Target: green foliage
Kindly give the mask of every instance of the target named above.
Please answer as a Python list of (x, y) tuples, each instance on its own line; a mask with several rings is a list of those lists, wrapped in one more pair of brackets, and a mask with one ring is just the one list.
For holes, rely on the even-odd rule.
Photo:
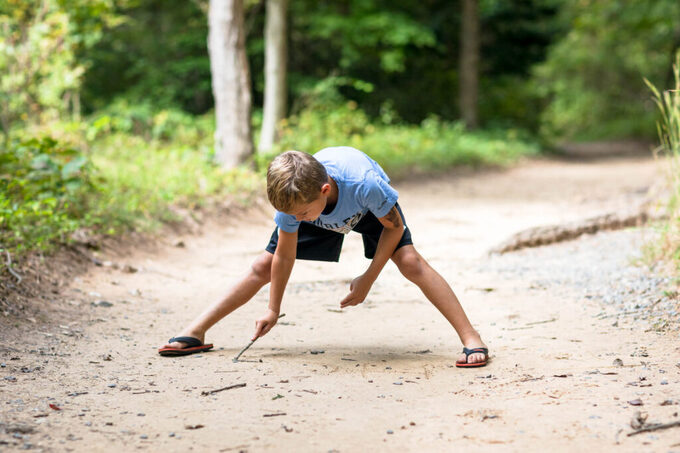
[(65, 106), (62, 97), (65, 92), (77, 90), (84, 68), (75, 59), (72, 36), (69, 32), (70, 22), (67, 14), (59, 8), (55, 1), (22, 1), (14, 0), (0, 8), (0, 125), (7, 141), (11, 128), (42, 115), (52, 115), (65, 111)]
[[(263, 186), (262, 177), (244, 168), (226, 172), (213, 163), (211, 142), (198, 131), (205, 127), (200, 119), (187, 123), (188, 118), (183, 118), (183, 127), (167, 127), (158, 139), (147, 140), (141, 136), (115, 131), (101, 125), (102, 117), (73, 131), (74, 136), (94, 134), (96, 139), (88, 142), (90, 146), (87, 154), (49, 138), (12, 143), (0, 153), (0, 247), (18, 253), (38, 249), (48, 250), (70, 240), (71, 233), (83, 228), (98, 234), (117, 234), (130, 230), (151, 230), (163, 223), (179, 220), (178, 208), (188, 209), (227, 202), (245, 203)], [(156, 119), (173, 115), (167, 111), (150, 115)]]
[(417, 48), (432, 47), (437, 43), (432, 30), (416, 21), (405, 12), (394, 8), (389, 8), (378, 0), (362, 0), (335, 4), (331, 3), (319, 4), (298, 18), (298, 22), (304, 29), (308, 39), (320, 39), (329, 44), (334, 43), (339, 57), (338, 64), (340, 68), (347, 69), (366, 59), (367, 54), (373, 56), (380, 67), (387, 72), (401, 72), (405, 69), (406, 61), (405, 49), (410, 46)]
[(658, 86), (670, 84), (669, 71), (676, 50), (680, 44), (680, 4), (675, 0), (584, 0), (577, 2), (566, 2), (562, 10), (563, 21), (568, 25), (569, 32), (551, 48), (546, 62), (537, 67), (535, 73), (536, 87), (549, 104), (542, 114), (543, 134), (547, 137), (557, 136), (580, 139), (618, 138), (653, 135), (655, 118), (653, 106), (648, 100), (647, 90), (642, 81), (645, 76)]
[(77, 229), (79, 223), (78, 218), (87, 217), (88, 211), (87, 194), (95, 193), (97, 189), (93, 168), (87, 156), (73, 149), (62, 145), (50, 138), (40, 140), (34, 139), (18, 143), (14, 142), (0, 152), (0, 242), (4, 248), (21, 251), (36, 248), (47, 248), (65, 240), (67, 234)]
[(101, 36), (102, 23), (115, 24), (115, 17), (110, 12), (110, 0), (8, 0), (0, 5), (0, 127), (7, 141), (12, 128), (59, 118), (72, 109), (78, 114), (78, 103), (81, 80), (87, 66), (86, 62), (78, 59), (78, 51), (92, 46)]
[[(352, 101), (341, 105), (307, 109), (282, 123), (281, 140), (273, 153), (291, 149), (313, 152), (325, 147), (343, 145), (355, 147), (365, 152), (378, 161), (392, 177), (401, 177), (420, 172), (431, 172), (445, 171), (453, 166), (505, 165), (521, 156), (538, 152), (538, 147), (517, 131), (509, 130), (472, 133), (466, 132), (462, 124), (445, 122), (433, 116), (425, 120), (419, 125), (391, 124), (392, 117), (387, 115), (388, 122), (376, 121), (372, 122), (362, 110), (358, 109), (356, 103)], [(272, 154), (259, 157), (259, 163), (262, 168), (271, 158)]]
[(214, 133), (214, 115), (207, 115), (196, 117), (176, 108), (160, 109), (154, 108), (149, 101), (132, 104), (125, 98), (118, 98), (105, 108), (99, 111), (90, 118), (86, 136), (89, 142), (98, 137), (112, 133), (120, 133), (139, 136), (147, 140), (177, 140), (182, 143), (196, 143), (204, 141)]
[(212, 99), (207, 41), (208, 26), (206, 15), (197, 1), (168, 2), (161, 0), (115, 0), (115, 14), (125, 19), (108, 25), (104, 28), (105, 36), (97, 45), (80, 53), (81, 58), (89, 62), (90, 67), (84, 79), (83, 102), (86, 110), (90, 112), (104, 108), (117, 98), (124, 97), (132, 104), (148, 102), (158, 108), (180, 108), (192, 113), (204, 113), (212, 107)]

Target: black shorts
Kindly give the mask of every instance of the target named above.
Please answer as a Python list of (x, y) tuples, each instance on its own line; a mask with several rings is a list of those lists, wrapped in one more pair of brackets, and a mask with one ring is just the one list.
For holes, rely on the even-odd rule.
[[(302, 222), (298, 228), (297, 259), (335, 262), (339, 261), (340, 254), (345, 234), (321, 228), (307, 222)], [(365, 257), (372, 259), (376, 252), (378, 242), (384, 226), (369, 210), (352, 230), (361, 234), (364, 246)], [(406, 224), (403, 213), (397, 202), (395, 206), (402, 218), (405, 228), (402, 237), (395, 250), (407, 245), (413, 245), (410, 231)], [(271, 253), (275, 253), (278, 241), (278, 228), (273, 232), (266, 250)]]

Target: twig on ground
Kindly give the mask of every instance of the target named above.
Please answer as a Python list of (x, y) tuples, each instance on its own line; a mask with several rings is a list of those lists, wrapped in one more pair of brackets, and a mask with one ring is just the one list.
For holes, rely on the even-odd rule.
[[(232, 360), (233, 364), (238, 362), (241, 355), (248, 349), (252, 346), (257, 339), (256, 337), (255, 339), (250, 341)], [(285, 313), (279, 315), (278, 319), (279, 319), (285, 316)]]
[(219, 392), (236, 388), (241, 388), (246, 386), (248, 384), (244, 383), (239, 383), (241, 384), (236, 384), (228, 386), (223, 388), (207, 391), (200, 392), (202, 396), (208, 396)]
[(283, 413), (281, 413), (263, 414), (263, 417), (268, 417), (283, 416), (288, 414), (281, 412)]
[(539, 321), (526, 323), (527, 326), (534, 325), (542, 324), (547, 323), (554, 322), (558, 319), (556, 318), (551, 318), (551, 319)]
[(22, 277), (17, 273), (13, 270), (12, 265), (11, 255), (7, 249), (4, 249), (7, 258), (6, 262), (6, 266), (11, 275), (15, 277), (17, 280), (17, 284), (20, 284), (22, 280)]
[(649, 432), (654, 431), (666, 429), (674, 427), (680, 426), (680, 421), (673, 421), (675, 422), (666, 423), (652, 424), (641, 428), (631, 432), (626, 435), (631, 436), (645, 432)]

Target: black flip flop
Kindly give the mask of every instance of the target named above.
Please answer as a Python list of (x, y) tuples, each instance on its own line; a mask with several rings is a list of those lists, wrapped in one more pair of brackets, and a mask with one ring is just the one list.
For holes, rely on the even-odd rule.
[(170, 347), (160, 348), (157, 352), (162, 356), (180, 356), (207, 351), (213, 348), (213, 344), (203, 344), (199, 339), (192, 337), (181, 336), (168, 339), (168, 343), (179, 342), (186, 343), (188, 347), (182, 348), (174, 348)]
[[(465, 355), (465, 361), (458, 361), (455, 363), (456, 367), (463, 368), (467, 368), (467, 367), (471, 368), (480, 367), (486, 366), (488, 362), (488, 348), (475, 348), (469, 349), (464, 347), (463, 352)], [(478, 353), (484, 354), (485, 358), (482, 362), (470, 363), (466, 363), (469, 355)]]

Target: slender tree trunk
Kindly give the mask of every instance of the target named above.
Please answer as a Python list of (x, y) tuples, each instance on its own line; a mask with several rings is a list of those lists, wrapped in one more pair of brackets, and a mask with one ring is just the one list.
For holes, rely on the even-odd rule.
[(243, 0), (210, 0), (209, 13), (209, 34), (208, 39), (216, 120), (215, 145), (216, 158), (224, 168), (232, 168), (246, 161), (254, 152), (251, 128), (251, 98), (249, 68), (245, 50), (244, 15)]
[(478, 7), (478, 0), (463, 0), (461, 36), (460, 79), (460, 110), (461, 116), (467, 128), (472, 129), (478, 127), (478, 100), (480, 45)]
[(286, 13), (288, 0), (267, 0), (266, 7), (265, 42), (265, 79), (263, 121), (259, 146), (260, 151), (269, 150), (277, 140), (277, 126), (280, 120), (285, 118), (287, 106), (287, 88), (286, 84), (287, 66), (287, 32)]

